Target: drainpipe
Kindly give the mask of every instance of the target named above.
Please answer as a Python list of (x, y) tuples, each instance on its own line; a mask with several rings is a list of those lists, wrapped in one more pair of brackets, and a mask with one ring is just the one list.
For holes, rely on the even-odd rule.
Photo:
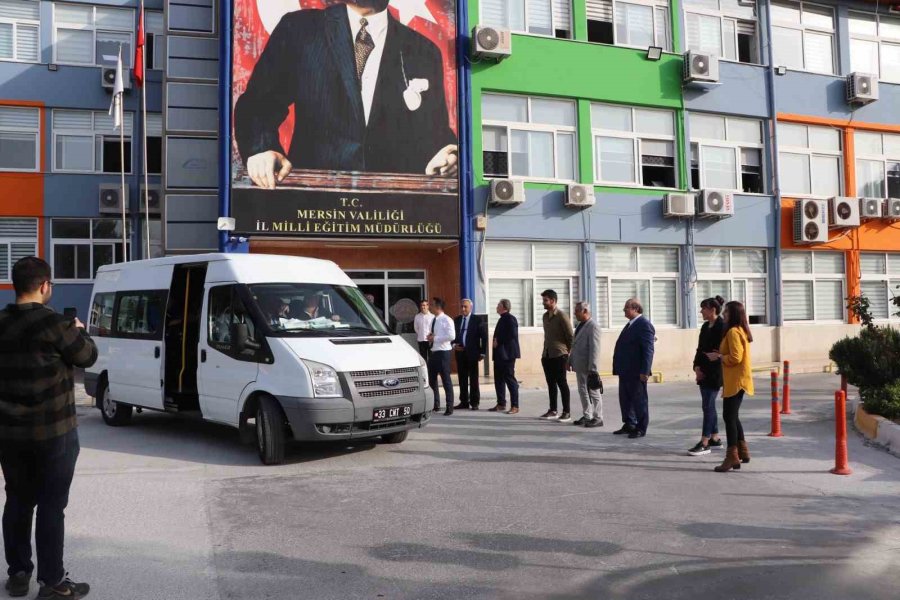
[[(460, 190), (459, 202), (460, 230), (460, 248), (459, 252), (461, 296), (474, 299), (475, 289), (474, 275), (473, 230), (474, 196), (474, 185), (472, 169), (471, 84), (470, 64), (468, 60), (469, 35), (468, 0), (457, 0), (457, 28), (456, 51), (458, 86), (458, 131), (459, 153), (458, 158)], [(486, 312), (487, 307), (483, 307), (477, 312)]]
[[(770, 141), (769, 146), (772, 189), (776, 201), (775, 224), (774, 263), (772, 267), (772, 279), (774, 283), (773, 324), (780, 329), (783, 325), (782, 302), (781, 264), (782, 210), (782, 201), (778, 157), (777, 114), (774, 55), (772, 42), (773, 38), (770, 1), (766, 0), (764, 4), (765, 10), (767, 45), (767, 68), (768, 92), (767, 97), (771, 123)], [(780, 362), (781, 356), (780, 334), (775, 358)]]
[[(232, 20), (233, 0), (222, 0), (220, 4), (219, 33), (219, 120), (218, 135), (219, 145), (218, 160), (219, 164), (218, 175), (218, 201), (219, 207), (218, 216), (231, 216), (231, 190), (230, 185), (231, 145), (230, 141), (231, 135), (232, 102), (231, 93), (232, 53)], [(230, 232), (218, 231), (220, 253), (228, 251)]]

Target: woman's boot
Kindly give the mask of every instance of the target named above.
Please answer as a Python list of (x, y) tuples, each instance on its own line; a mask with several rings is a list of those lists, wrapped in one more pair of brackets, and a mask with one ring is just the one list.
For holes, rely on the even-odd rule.
[(737, 446), (729, 446), (727, 449), (725, 458), (722, 464), (714, 469), (717, 472), (726, 472), (731, 470), (740, 468), (740, 460)]
[(738, 443), (738, 454), (740, 459), (742, 463), (750, 463), (750, 456), (748, 446), (745, 440), (740, 440)]

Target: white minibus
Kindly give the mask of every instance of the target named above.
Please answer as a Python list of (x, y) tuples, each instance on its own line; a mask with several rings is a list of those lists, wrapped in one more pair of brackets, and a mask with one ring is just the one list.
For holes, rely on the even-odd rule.
[(274, 465), (284, 460), (285, 444), (291, 440), (355, 440), (380, 437), (386, 443), (402, 443), (411, 429), (425, 426), (431, 415), (426, 397), (428, 377), (424, 361), (405, 339), (391, 334), (380, 317), (345, 273), (333, 262), (308, 258), (253, 254), (210, 254), (170, 257), (102, 266), (95, 277), (88, 327), (99, 348), (99, 360), (85, 372), (85, 387), (107, 424), (116, 426), (128, 423), (135, 408), (187, 414), (238, 428), (244, 441), (256, 439), (261, 462)]

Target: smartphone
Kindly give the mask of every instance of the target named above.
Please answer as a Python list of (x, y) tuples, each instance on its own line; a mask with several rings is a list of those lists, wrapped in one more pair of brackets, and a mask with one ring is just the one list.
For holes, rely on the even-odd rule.
[(75, 307), (65, 307), (63, 313), (65, 317), (66, 317), (74, 320), (77, 316), (77, 308)]

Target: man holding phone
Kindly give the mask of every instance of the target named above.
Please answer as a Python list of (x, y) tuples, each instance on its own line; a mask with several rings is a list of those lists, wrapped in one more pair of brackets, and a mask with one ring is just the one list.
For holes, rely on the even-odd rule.
[(0, 461), (6, 485), (6, 501), (2, 520), (4, 545), (9, 577), (5, 586), (11, 596), (24, 596), (28, 594), (34, 566), (31, 547), (32, 521), (37, 507), (36, 529), (38, 599), (83, 598), (90, 590), (89, 584), (70, 581), (63, 565), (64, 531), (64, 513), (79, 451), (74, 393), (73, 367), (87, 368), (97, 360), (97, 347), (76, 315), (62, 316), (46, 306), (53, 294), (50, 265), (37, 257), (25, 257), (16, 262), (11, 273), (17, 301), (0, 312)]

